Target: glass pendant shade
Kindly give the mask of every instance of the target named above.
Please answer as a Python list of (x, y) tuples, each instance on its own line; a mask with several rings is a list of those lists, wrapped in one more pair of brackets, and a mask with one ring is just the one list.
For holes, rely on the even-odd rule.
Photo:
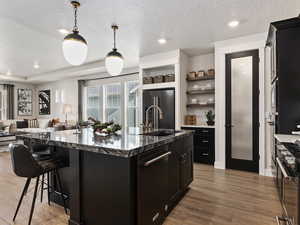
[(115, 76), (120, 75), (123, 69), (124, 65), (124, 60), (122, 56), (117, 50), (118, 49), (113, 49), (113, 51), (109, 52), (106, 57), (105, 59), (105, 63), (107, 71), (110, 75)]
[(63, 52), (64, 56), (68, 63), (69, 63), (74, 66), (83, 64), (87, 58), (88, 48), (86, 40), (80, 35), (78, 31), (72, 31), (74, 32), (68, 35), (64, 38), (62, 49), (63, 47)]

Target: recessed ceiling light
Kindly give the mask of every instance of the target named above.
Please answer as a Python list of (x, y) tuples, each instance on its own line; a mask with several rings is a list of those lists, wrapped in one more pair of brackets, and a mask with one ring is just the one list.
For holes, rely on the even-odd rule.
[(11, 76), (11, 71), (9, 69), (6, 73), (7, 76)]
[(59, 31), (58, 32), (64, 35), (71, 33), (66, 29), (62, 28), (57, 30)]
[(40, 67), (40, 65), (36, 62), (35, 64), (34, 62), (33, 68), (35, 69), (39, 69)]
[(161, 44), (166, 44), (167, 42), (168, 41), (164, 38), (160, 38), (159, 40), (158, 38), (158, 43)]
[(237, 20), (232, 20), (234, 21), (230, 21), (228, 24), (229, 27), (234, 28), (238, 26), (240, 22)]

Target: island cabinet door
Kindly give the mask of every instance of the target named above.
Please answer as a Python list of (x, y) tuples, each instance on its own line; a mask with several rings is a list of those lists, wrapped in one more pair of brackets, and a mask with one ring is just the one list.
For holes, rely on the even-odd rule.
[(176, 199), (179, 197), (180, 193), (180, 157), (179, 150), (182, 145), (181, 144), (181, 139), (170, 144), (169, 147), (171, 154), (169, 158), (168, 179), (168, 201), (166, 204), (165, 208), (167, 213), (169, 213), (176, 203)]
[(182, 190), (186, 189), (193, 180), (193, 168), (192, 161), (193, 163), (192, 151), (190, 150), (185, 153), (181, 155), (181, 165), (180, 163), (181, 170), (180, 168), (181, 174), (181, 179), (180, 186)]
[(139, 160), (138, 165), (138, 225), (161, 225), (165, 217), (164, 210), (166, 200), (167, 202), (168, 182), (168, 164), (170, 153), (168, 150), (167, 146), (155, 148), (154, 151), (142, 156)]

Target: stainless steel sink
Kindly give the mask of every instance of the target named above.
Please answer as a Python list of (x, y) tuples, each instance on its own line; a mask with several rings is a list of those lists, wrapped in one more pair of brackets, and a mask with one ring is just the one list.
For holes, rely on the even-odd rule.
[(158, 131), (153, 131), (145, 133), (141, 134), (143, 135), (152, 136), (166, 136), (173, 135), (177, 133), (179, 133), (182, 131), (170, 130), (156, 130)]

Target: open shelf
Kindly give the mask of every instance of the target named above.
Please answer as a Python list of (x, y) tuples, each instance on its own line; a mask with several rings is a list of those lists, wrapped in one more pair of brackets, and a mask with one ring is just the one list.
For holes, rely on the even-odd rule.
[(214, 94), (215, 93), (215, 89), (208, 89), (206, 90), (190, 90), (186, 92), (186, 93), (190, 95), (201, 94)]
[(209, 75), (211, 76), (207, 75), (207, 76), (199, 77), (200, 78), (190, 79), (188, 78), (185, 80), (190, 81), (195, 81), (210, 80), (214, 80), (215, 78), (214, 74), (213, 76)]
[(164, 82), (162, 83), (157, 83), (147, 84), (143, 84), (142, 88), (143, 90), (156, 89), (170, 88), (174, 88), (175, 86), (175, 82)]
[(210, 103), (204, 104), (194, 103), (196, 104), (190, 103), (192, 104), (187, 104), (187, 107), (214, 107), (215, 103)]

